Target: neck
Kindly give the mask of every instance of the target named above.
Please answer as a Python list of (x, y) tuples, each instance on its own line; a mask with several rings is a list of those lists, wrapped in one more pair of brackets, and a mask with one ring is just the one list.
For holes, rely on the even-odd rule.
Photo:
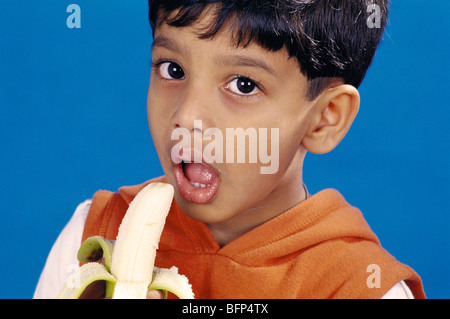
[(226, 221), (207, 225), (212, 234), (220, 246), (224, 246), (248, 232), (290, 209), (306, 199), (308, 195), (305, 187), (301, 178), (297, 178), (294, 182), (278, 188), (271, 194), (270, 198), (275, 198), (278, 200), (271, 202), (265, 202), (259, 206), (251, 208)]

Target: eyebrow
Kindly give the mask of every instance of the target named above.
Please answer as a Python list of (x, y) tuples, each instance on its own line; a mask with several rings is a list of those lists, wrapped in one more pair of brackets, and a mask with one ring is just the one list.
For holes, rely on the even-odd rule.
[(156, 47), (160, 47), (165, 48), (171, 51), (177, 52), (181, 52), (182, 51), (178, 44), (170, 39), (164, 36), (158, 36), (153, 40), (152, 47), (152, 48)]
[[(272, 75), (276, 75), (274, 69), (268, 65), (265, 61), (255, 58), (243, 55), (226, 55), (219, 57), (218, 62), (228, 65), (246, 67), (252, 67), (261, 69)], [(161, 47), (174, 52), (179, 53), (183, 51), (179, 45), (174, 41), (169, 38), (160, 35), (156, 37), (153, 41), (152, 48), (157, 47)]]
[(234, 66), (253, 67), (261, 69), (267, 72), (272, 75), (276, 75), (274, 69), (269, 66), (265, 61), (255, 58), (242, 55), (227, 55), (229, 56), (224, 56), (220, 58), (220, 62)]

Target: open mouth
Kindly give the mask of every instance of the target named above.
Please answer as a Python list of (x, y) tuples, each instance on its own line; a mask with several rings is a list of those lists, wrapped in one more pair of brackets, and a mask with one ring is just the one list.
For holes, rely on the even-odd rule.
[(211, 166), (205, 163), (193, 163), (182, 159), (181, 163), (173, 163), (176, 182), (181, 196), (187, 201), (199, 204), (204, 204), (212, 201), (217, 193), (219, 188), (219, 175)]

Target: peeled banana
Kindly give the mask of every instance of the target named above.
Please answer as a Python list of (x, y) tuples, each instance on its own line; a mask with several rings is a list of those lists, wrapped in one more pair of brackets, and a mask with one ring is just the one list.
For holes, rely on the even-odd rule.
[[(90, 237), (82, 243), (77, 256), (80, 261), (86, 263), (69, 276), (58, 298), (63, 299), (78, 299), (87, 286), (96, 281), (105, 281), (106, 285), (105, 298), (122, 299), (145, 299), (148, 291), (152, 289), (158, 289), (163, 291), (166, 298), (169, 291), (181, 299), (194, 299), (194, 294), (187, 278), (183, 275), (178, 274), (178, 269), (174, 267), (167, 269), (154, 267), (156, 252), (167, 214), (170, 208), (174, 192), (173, 188), (170, 184), (162, 183), (151, 183), (140, 192), (131, 203), (121, 223), (116, 241), (112, 241), (99, 236)], [(104, 264), (98, 263), (102, 258)]]

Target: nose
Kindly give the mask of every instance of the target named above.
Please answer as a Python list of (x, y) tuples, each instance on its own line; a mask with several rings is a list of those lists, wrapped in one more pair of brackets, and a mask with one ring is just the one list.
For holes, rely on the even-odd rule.
[(209, 125), (209, 119), (213, 111), (213, 105), (211, 105), (212, 97), (207, 95), (208, 88), (200, 84), (190, 83), (185, 86), (183, 91), (178, 100), (178, 103), (171, 118), (171, 124), (173, 128), (186, 128), (191, 131), (197, 130), (199, 129), (197, 124), (199, 120), (204, 124)]

